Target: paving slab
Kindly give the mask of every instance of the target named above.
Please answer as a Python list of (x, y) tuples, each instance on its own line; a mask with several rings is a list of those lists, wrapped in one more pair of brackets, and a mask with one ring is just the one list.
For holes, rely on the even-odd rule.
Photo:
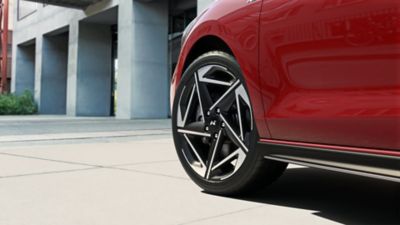
[(65, 163), (56, 162), (48, 160), (33, 159), (29, 157), (21, 156), (22, 157), (17, 157), (9, 155), (0, 155), (0, 178), (10, 177), (14, 177), (32, 175), (39, 175), (45, 173), (53, 173), (61, 171), (73, 171), (88, 168), (91, 166), (80, 165)]
[(180, 177), (180, 178), (189, 180), (189, 178), (178, 159), (173, 160), (161, 162), (148, 163), (131, 165), (125, 165), (115, 166), (118, 168), (149, 173), (160, 174), (167, 176), (176, 177)]
[(217, 197), (202, 193), (200, 189), (187, 180), (174, 179), (167, 177), (127, 171), (104, 169), (84, 171), (74, 173), (65, 173), (44, 175), (36, 177), (29, 177), (5, 180), (0, 180), (0, 224), (28, 225), (87, 225), (91, 224), (102, 225), (118, 224), (155, 225), (181, 224), (190, 221), (239, 211), (258, 206), (262, 204), (233, 199)]
[(77, 144), (59, 145), (50, 145), (36, 146), (33, 148), (26, 147), (12, 148), (6, 148), (0, 149), (0, 153), (5, 153), (35, 157), (79, 163), (91, 165), (113, 166), (116, 165), (130, 165), (140, 163), (146, 163), (153, 162), (177, 160), (177, 157), (172, 140), (164, 137), (165, 138), (155, 138), (152, 140), (138, 140), (119, 143), (101, 143), (93, 142)]

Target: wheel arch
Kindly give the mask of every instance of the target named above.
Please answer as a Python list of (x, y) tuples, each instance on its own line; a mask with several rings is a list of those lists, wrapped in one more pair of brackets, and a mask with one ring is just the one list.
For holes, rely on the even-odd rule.
[[(206, 53), (212, 51), (221, 51), (232, 55), (236, 60), (245, 74), (244, 81), (248, 88), (251, 101), (252, 101), (253, 111), (260, 137), (269, 138), (271, 135), (267, 127), (265, 122), (263, 100), (260, 91), (259, 81), (258, 44), (258, 29), (254, 29), (253, 32), (247, 32), (243, 34), (242, 39), (246, 39), (246, 37), (255, 37), (255, 46), (248, 46), (238, 40), (238, 35), (234, 35), (223, 31), (228, 29), (225, 25), (218, 20), (201, 19), (190, 33), (186, 41), (184, 42), (178, 63), (171, 82), (171, 102), (174, 102), (175, 91), (178, 86), (183, 75), (189, 67), (197, 58)], [(258, 20), (254, 22), (258, 25)]]
[[(221, 51), (229, 54), (233, 56), (238, 62), (241, 67), (243, 66), (243, 62), (244, 58), (237, 55), (235, 53), (239, 54), (240, 52), (235, 45), (231, 42), (229, 42), (229, 36), (227, 40), (226, 40), (216, 33), (211, 31), (209, 35), (201, 36), (199, 31), (207, 28), (212, 31), (216, 25), (213, 26), (207, 23), (207, 27), (196, 28), (192, 34), (192, 38), (188, 39), (181, 54), (181, 58), (176, 71), (175, 72), (172, 83), (171, 102), (173, 102), (175, 93), (173, 92), (179, 84), (182, 77), (185, 72), (188, 68), (197, 58), (206, 53), (212, 51)], [(254, 82), (250, 82), (252, 88), (248, 90), (250, 91), (250, 97), (252, 101), (253, 109), (254, 114), (258, 130), (261, 137), (269, 137), (271, 136), (265, 123), (263, 115), (264, 115), (264, 110), (261, 97), (258, 91), (260, 89), (252, 87), (257, 84)], [(249, 86), (249, 81), (247, 77), (245, 77), (244, 81), (248, 88)], [(258, 73), (254, 76), (258, 77)]]
[(211, 51), (222, 51), (231, 55), (235, 57), (231, 48), (224, 40), (217, 36), (213, 35), (208, 35), (202, 37), (193, 44), (190, 50), (185, 59), (182, 72), (186, 71), (190, 64), (194, 61), (199, 57), (204, 54)]

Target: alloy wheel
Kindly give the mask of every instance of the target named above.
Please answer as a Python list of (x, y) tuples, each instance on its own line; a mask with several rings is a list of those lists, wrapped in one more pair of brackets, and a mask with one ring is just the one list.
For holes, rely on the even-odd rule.
[(176, 117), (176, 131), (177, 135), (180, 140), (180, 147), (186, 162), (195, 173), (203, 179), (210, 182), (216, 182), (225, 180), (232, 176), (240, 169), (251, 149), (249, 148), (251, 133), (254, 128), (252, 110), (249, 97), (243, 83), (238, 76), (225, 67), (220, 65), (204, 65), (195, 71), (190, 78), (185, 80), (184, 86), (178, 96), (178, 103)]

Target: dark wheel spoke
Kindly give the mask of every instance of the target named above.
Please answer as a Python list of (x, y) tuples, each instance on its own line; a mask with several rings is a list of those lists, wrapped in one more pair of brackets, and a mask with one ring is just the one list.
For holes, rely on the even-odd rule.
[(191, 149), (194, 153), (195, 154), (195, 158), (199, 161), (201, 166), (200, 166), (202, 169), (206, 168), (206, 165), (202, 159), (198, 151), (194, 146), (192, 142), (185, 133), (184, 136), (184, 137)]
[[(185, 108), (183, 108), (179, 105), (178, 109), (177, 122), (178, 127), (183, 127), (186, 125), (188, 117), (192, 109), (194, 96), (195, 96), (196, 87), (194, 85), (190, 90), (189, 99), (187, 104)], [(181, 97), (182, 99), (182, 96)]]
[(248, 152), (249, 151), (247, 147), (244, 142), (243, 142), (239, 136), (234, 130), (227, 120), (225, 118), (223, 115), (220, 115), (221, 118), (223, 122), (224, 122), (226, 135), (228, 136), (231, 141), (235, 143), (235, 144), (246, 152)]
[[(250, 100), (243, 85), (240, 85), (235, 91), (236, 111), (237, 109), (238, 120), (240, 131), (240, 137), (243, 141), (244, 139), (244, 119), (245, 115), (242, 115), (242, 110), (246, 107), (249, 111), (249, 112), (252, 116), (252, 110), (250, 104)], [(250, 129), (254, 128), (253, 127), (253, 121), (250, 121)], [(244, 107), (242, 106), (241, 101), (243, 101), (245, 105), (247, 106)]]
[(227, 107), (227, 106), (231, 105), (235, 98), (235, 94), (234, 93), (236, 88), (239, 86), (240, 82), (238, 79), (236, 82), (232, 84), (228, 90), (224, 93), (222, 95), (210, 108), (210, 110), (213, 110), (219, 106), (223, 106)]
[(219, 111), (227, 111), (231, 108), (234, 103), (235, 105), (235, 97), (234, 93), (232, 93), (227, 96), (218, 104), (217, 108), (221, 110)]
[(210, 108), (210, 107), (212, 104), (212, 100), (209, 92), (207, 88), (203, 83), (199, 82), (198, 74), (196, 72), (195, 74), (195, 82), (197, 94), (200, 105), (200, 109), (202, 113), (203, 118), (205, 118), (207, 111), (206, 109)]
[(244, 161), (246, 157), (246, 154), (240, 149), (239, 149), (232, 153), (224, 159), (217, 164), (212, 167), (212, 171), (216, 170), (226, 164), (230, 163), (232, 164), (235, 160), (236, 162), (234, 163), (235, 168), (233, 172), (235, 172), (240, 166)]
[(223, 137), (222, 134), (222, 130), (221, 130), (216, 134), (218, 135), (214, 141), (212, 143), (209, 153), (206, 167), (207, 167), (205, 178), (208, 179), (209, 179), (211, 174), (213, 165), (214, 165), (215, 157), (217, 153), (218, 150), (220, 150), (222, 142)]

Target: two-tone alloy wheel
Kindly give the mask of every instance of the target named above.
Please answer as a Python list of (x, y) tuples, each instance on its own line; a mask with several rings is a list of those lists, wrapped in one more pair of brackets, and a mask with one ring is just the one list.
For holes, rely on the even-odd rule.
[[(185, 73), (176, 92), (173, 110), (173, 129), (174, 139), (180, 161), (191, 178), (200, 186), (207, 191), (218, 194), (235, 194), (249, 189), (265, 182), (258, 182), (259, 175), (268, 171), (260, 171), (267, 168), (261, 168), (269, 165), (277, 173), (275, 167), (279, 166), (279, 175), (283, 172), (285, 165), (275, 162), (267, 163), (255, 149), (258, 135), (255, 128), (251, 103), (244, 83), (239, 65), (232, 56), (222, 52), (212, 52), (199, 57), (188, 69)], [(266, 176), (265, 181), (271, 181)]]

